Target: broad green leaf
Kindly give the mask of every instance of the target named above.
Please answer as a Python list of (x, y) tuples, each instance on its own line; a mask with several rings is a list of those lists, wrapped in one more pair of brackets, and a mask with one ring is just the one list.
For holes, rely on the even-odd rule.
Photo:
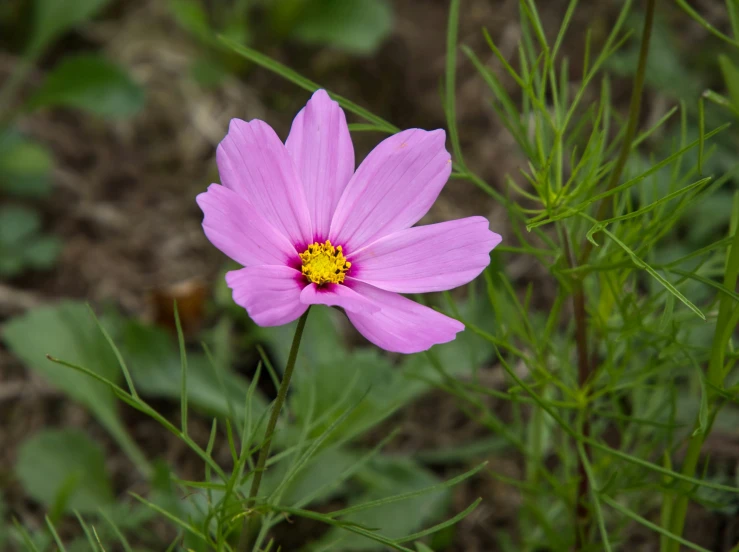
[(199, 40), (208, 45), (214, 41), (214, 35), (209, 22), (207, 13), (202, 2), (198, 0), (169, 0), (169, 6), (170, 10), (175, 19), (180, 26)]
[[(299, 351), (298, 364), (311, 366), (316, 364), (335, 363), (345, 356), (345, 346), (339, 332), (342, 314), (332, 309), (322, 308), (316, 308), (311, 310), (310, 316), (306, 324)], [(258, 327), (255, 330), (257, 338), (266, 343), (269, 353), (273, 354), (275, 358), (274, 364), (279, 373), (283, 371), (286, 364), (297, 322), (286, 325), (266, 328)], [(297, 370), (295, 375), (299, 377), (301, 370)]]
[[(420, 382), (407, 379), (404, 374), (390, 363), (389, 358), (376, 348), (359, 348), (332, 361), (315, 364), (306, 363), (296, 374), (293, 387), (294, 393), (290, 401), (290, 407), (299, 421), (303, 423), (310, 410), (310, 394), (315, 394), (312, 436), (318, 435), (349, 409), (354, 409), (342, 425), (342, 436), (361, 433), (383, 420), (391, 413), (406, 404), (428, 386)], [(297, 426), (287, 430), (298, 432)], [(318, 387), (311, 391), (311, 386)]]
[(60, 241), (57, 237), (38, 234), (41, 222), (37, 212), (23, 206), (11, 206), (0, 207), (0, 276), (11, 277), (21, 273), (25, 268), (44, 269), (50, 268), (55, 262), (61, 247)]
[(11, 130), (0, 132), (0, 193), (6, 193), (21, 196), (44, 196), (50, 191), (50, 176), (53, 160), (50, 152), (44, 146), (23, 137), (18, 133)]
[(22, 546), (21, 550), (28, 552), (39, 552), (47, 550), (51, 543), (51, 537), (47, 531), (41, 530), (37, 530), (31, 534), (24, 526), (19, 523), (17, 519), (13, 519), (14, 526), (11, 530), (11, 534), (16, 543), (20, 546)]
[(308, 43), (333, 46), (352, 52), (365, 54), (374, 51), (388, 35), (391, 30), (393, 17), (391, 4), (385, 0), (312, 0), (307, 5), (292, 32), (296, 38)]
[(217, 60), (209, 57), (201, 57), (194, 60), (190, 66), (190, 73), (193, 79), (199, 84), (205, 88), (214, 88), (221, 84), (229, 74), (228, 69)]
[(128, 455), (141, 467), (145, 464), (142, 454), (126, 432), (118, 416), (114, 394), (108, 386), (74, 370), (65, 368), (46, 359), (46, 354), (86, 368), (114, 382), (119, 381), (121, 377), (117, 359), (84, 304), (65, 300), (57, 305), (38, 308), (12, 320), (5, 326), (2, 337), (9, 349), (29, 367), (72, 398), (86, 406), (113, 436)]
[[(400, 501), (379, 506), (342, 517), (342, 521), (351, 521), (377, 530), (379, 534), (392, 539), (403, 537), (416, 531), (424, 525), (441, 517), (446, 509), (449, 497), (448, 489), (441, 490)], [(395, 459), (387, 457), (378, 457), (363, 475), (363, 480), (367, 481), (367, 490), (351, 501), (351, 505), (357, 505), (404, 493), (416, 491), (441, 483), (437, 477), (410, 459)], [(319, 549), (334, 542), (338, 542), (337, 549), (348, 551), (383, 550), (382, 546), (375, 542), (360, 535), (350, 534), (340, 528), (333, 528), (317, 542), (313, 549)]]
[[(180, 354), (174, 339), (162, 329), (133, 321), (128, 321), (123, 325), (120, 345), (128, 364), (136, 387), (142, 395), (164, 397), (179, 400), (181, 395), (181, 367)], [(188, 352), (187, 356), (188, 370), (188, 401), (195, 406), (221, 416), (229, 416), (229, 400), (235, 413), (242, 414), (245, 395), (248, 389), (248, 382), (236, 374), (220, 369), (226, 392), (225, 396), (211, 365), (204, 354)], [(258, 394), (254, 403), (256, 412), (253, 416), (255, 420), (266, 406), (266, 401)]]
[(0, 209), (0, 246), (10, 247), (19, 244), (25, 239), (38, 231), (40, 224), (40, 220), (37, 212), (31, 209), (19, 206), (5, 206)]
[[(437, 356), (439, 361), (447, 373), (455, 376), (468, 375), (494, 356), (494, 347), (490, 342), (471, 331), (463, 331), (453, 341), (435, 346), (431, 352)], [(493, 314), (488, 301), (471, 298), (458, 306), (461, 316), (478, 327), (489, 330), (495, 327)], [(424, 355), (417, 355), (417, 359), (422, 359), (426, 365), (422, 371), (426, 377), (433, 377), (434, 372), (428, 365), (428, 357)]]
[[(287, 487), (280, 500), (281, 504), (291, 505), (307, 497), (317, 493), (312, 503), (320, 502), (328, 499), (342, 490), (341, 486), (331, 489), (331, 485), (341, 473), (350, 468), (359, 460), (361, 454), (339, 447), (333, 447), (320, 452), (305, 465), (294, 479)], [(263, 495), (269, 495), (280, 483), (287, 473), (290, 466), (290, 461), (282, 461), (269, 468), (265, 474), (260, 491)]]
[(61, 251), (62, 243), (59, 237), (51, 235), (37, 236), (28, 242), (24, 252), (24, 257), (28, 266), (34, 269), (41, 270), (49, 269), (53, 267)]
[(124, 69), (100, 56), (92, 53), (66, 57), (51, 71), (42, 85), (30, 99), (27, 104), (27, 109), (55, 106), (71, 107), (87, 111), (100, 116), (112, 118), (134, 115), (144, 105), (144, 90), (128, 74)]
[(32, 55), (38, 55), (43, 48), (60, 35), (95, 15), (107, 4), (110, 0), (35, 0), (33, 8), (34, 14), (33, 29), (27, 51)]
[(60, 494), (66, 493), (65, 506), (64, 510), (68, 512), (75, 510), (85, 513), (96, 513), (99, 507), (110, 505), (115, 501), (111, 483), (105, 468), (105, 457), (102, 449), (84, 433), (76, 429), (44, 430), (32, 436), (20, 446), (15, 471), (28, 495), (49, 508), (60, 499)]

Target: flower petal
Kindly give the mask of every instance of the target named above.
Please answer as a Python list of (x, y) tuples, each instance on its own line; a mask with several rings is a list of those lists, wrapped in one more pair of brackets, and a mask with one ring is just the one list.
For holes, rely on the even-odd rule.
[(282, 232), (300, 250), (313, 240), (309, 213), (304, 190), (293, 162), (286, 148), (270, 126), (258, 119), (247, 122), (232, 118), (227, 135), (217, 148), (217, 163), (223, 185), (237, 193), (252, 204), (277, 230)]
[(430, 209), (451, 173), (451, 158), (444, 146), (445, 134), (443, 130), (427, 131), (419, 129), (410, 129), (391, 136), (379, 144), (361, 164), (347, 186), (338, 204), (332, 221), (329, 240), (342, 246), (350, 253), (388, 234), (412, 226)]
[(305, 283), (301, 273), (294, 269), (284, 266), (256, 266), (228, 272), (226, 276), (226, 282), (233, 291), (233, 301), (246, 309), (250, 317), (260, 326), (276, 326), (288, 323), (298, 318), (304, 313), (308, 306), (300, 302), (300, 295)]
[(301, 302), (307, 305), (318, 304), (341, 307), (348, 312), (365, 312), (370, 313), (380, 311), (380, 306), (373, 301), (358, 293), (345, 285), (339, 284), (327, 284), (320, 287), (312, 283), (303, 289), (300, 298)]
[(352, 266), (352, 277), (385, 290), (403, 293), (418, 293), (447, 290), (467, 283), (479, 275), (490, 262), (490, 251), (501, 242), (501, 237), (488, 229), (488, 220), (483, 217), (470, 217), (456, 220), (401, 230), (380, 239), (349, 256)]
[(427, 350), (433, 345), (452, 341), (458, 332), (464, 329), (463, 324), (444, 315), (395, 293), (382, 290), (373, 286), (359, 282), (350, 283), (355, 291), (376, 302), (380, 307), (380, 312), (372, 313), (347, 311), (347, 316), (360, 333), (371, 342), (380, 347), (389, 351), (403, 353), (413, 353)]
[(204, 213), (203, 228), (208, 239), (222, 252), (237, 262), (245, 266), (266, 265), (285, 265), (298, 259), (298, 254), (295, 248), (284, 235), (267, 222), (253, 206), (235, 192), (219, 184), (212, 184), (206, 192), (198, 195), (196, 201)]
[(314, 241), (322, 242), (327, 239), (333, 214), (343, 191), (351, 178), (355, 168), (354, 151), (344, 112), (336, 101), (332, 101), (325, 90), (318, 90), (295, 118), (285, 145), (295, 164), (305, 189), (314, 235)]

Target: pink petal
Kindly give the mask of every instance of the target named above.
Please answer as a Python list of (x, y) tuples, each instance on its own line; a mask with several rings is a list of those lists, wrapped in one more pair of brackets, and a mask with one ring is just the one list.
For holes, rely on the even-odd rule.
[(307, 305), (318, 304), (341, 307), (348, 312), (376, 312), (380, 310), (380, 306), (369, 299), (346, 286), (341, 284), (327, 284), (320, 287), (312, 283), (303, 289), (300, 298), (301, 302)]
[(313, 241), (310, 217), (303, 187), (288, 151), (270, 126), (258, 119), (247, 122), (232, 118), (227, 135), (217, 148), (217, 162), (223, 185), (237, 193), (252, 204), (277, 230), (282, 232), (300, 250)]
[(330, 239), (333, 243), (340, 244), (350, 253), (384, 236), (413, 225), (429, 210), (451, 173), (451, 158), (444, 146), (445, 134), (443, 130), (427, 131), (416, 129), (410, 129), (389, 137), (378, 145), (361, 164), (347, 186), (338, 204), (331, 224)]
[(340, 198), (354, 171), (354, 150), (344, 113), (338, 103), (330, 99), (325, 90), (318, 90), (295, 118), (285, 145), (294, 161), (306, 192), (306, 197), (311, 218), (315, 241), (322, 242), (327, 240), (332, 217)]
[(501, 237), (488, 229), (488, 220), (483, 217), (470, 217), (462, 219), (401, 230), (378, 240), (349, 256), (352, 266), (352, 277), (385, 290), (403, 293), (418, 293), (447, 290), (467, 283), (479, 275), (490, 262), (490, 251), (501, 242)]
[(360, 282), (352, 282), (351, 284), (355, 291), (376, 302), (381, 310), (375, 313), (355, 312), (347, 311), (347, 316), (360, 333), (371, 342), (380, 347), (389, 351), (403, 353), (413, 353), (426, 350), (434, 345), (451, 341), (465, 328), (463, 324), (444, 315), (395, 293), (382, 290)]
[(308, 307), (300, 301), (300, 295), (305, 283), (301, 273), (294, 269), (284, 266), (256, 266), (228, 272), (226, 276), (226, 282), (233, 291), (234, 302), (246, 309), (250, 317), (260, 326), (276, 326), (286, 324), (300, 317)]
[(208, 239), (222, 252), (237, 262), (245, 266), (264, 265), (284, 265), (299, 260), (297, 251), (284, 235), (267, 222), (253, 206), (232, 190), (217, 184), (212, 184), (205, 193), (198, 194), (196, 200), (204, 214), (203, 228)]

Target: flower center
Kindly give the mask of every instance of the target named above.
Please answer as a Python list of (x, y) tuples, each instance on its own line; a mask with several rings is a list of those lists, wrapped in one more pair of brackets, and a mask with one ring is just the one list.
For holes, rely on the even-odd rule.
[(319, 285), (327, 283), (343, 283), (346, 273), (352, 264), (344, 257), (341, 245), (334, 247), (328, 239), (325, 243), (321, 244), (317, 242), (310, 245), (300, 256), (302, 263), (302, 274), (310, 281)]

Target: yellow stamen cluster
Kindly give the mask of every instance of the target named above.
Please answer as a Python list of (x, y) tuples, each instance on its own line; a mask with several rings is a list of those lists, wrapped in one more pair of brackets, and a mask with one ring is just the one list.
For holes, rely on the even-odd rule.
[(346, 273), (351, 266), (344, 256), (341, 245), (334, 247), (328, 239), (325, 243), (321, 244), (316, 242), (308, 246), (307, 250), (300, 255), (302, 263), (302, 274), (310, 281), (319, 285), (327, 283), (343, 283)]

